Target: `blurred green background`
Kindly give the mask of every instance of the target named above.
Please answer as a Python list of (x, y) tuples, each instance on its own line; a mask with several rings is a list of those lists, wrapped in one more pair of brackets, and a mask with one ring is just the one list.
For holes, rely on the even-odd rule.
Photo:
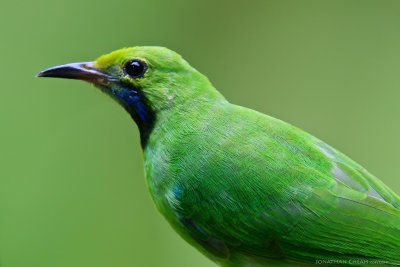
[(137, 128), (127, 113), (109, 98), (88, 84), (77, 81), (54, 79), (35, 79), (34, 74), (48, 67), (68, 62), (93, 60), (100, 55), (122, 47), (138, 45), (159, 45), (168, 47), (183, 55), (192, 65), (209, 77), (214, 84), (231, 102), (252, 108), (289, 122), (317, 136), (353, 158), (379, 177), (395, 191), (400, 193), (399, 160), (400, 138), (400, 1), (379, 0), (207, 1), (153, 1), (50, 0), (20, 1), (3, 0), (0, 12), (1, 41), (0, 136), (0, 267), (36, 267), (215, 266), (182, 240), (155, 209), (147, 189), (143, 175), (142, 156)]

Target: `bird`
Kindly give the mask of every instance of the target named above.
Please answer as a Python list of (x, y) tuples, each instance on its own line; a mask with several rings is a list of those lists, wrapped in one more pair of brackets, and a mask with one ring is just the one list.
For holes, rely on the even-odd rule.
[(101, 56), (94, 61), (59, 65), (40, 72), (37, 76), (85, 80), (94, 85), (121, 105), (130, 115), (138, 127), (145, 171), (145, 178), (152, 198), (158, 210), (182, 238), (220, 266), (294, 266), (333, 265), (339, 264), (357, 266), (400, 266), (400, 197), (380, 180), (350, 158), (314, 136), (288, 123), (248, 108), (230, 103), (211, 83), (208, 78), (194, 68), (176, 52), (160, 46), (135, 46), (117, 50)]

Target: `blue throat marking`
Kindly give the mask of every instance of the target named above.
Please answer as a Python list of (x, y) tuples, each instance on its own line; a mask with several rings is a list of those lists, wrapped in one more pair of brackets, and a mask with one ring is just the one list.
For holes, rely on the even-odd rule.
[(149, 136), (154, 126), (155, 118), (156, 117), (154, 112), (151, 108), (144, 93), (138, 88), (131, 88), (123, 84), (120, 88), (116, 89), (112, 88), (111, 91), (112, 93), (118, 100), (128, 112), (134, 120), (138, 126), (140, 132), (142, 148), (145, 148)]

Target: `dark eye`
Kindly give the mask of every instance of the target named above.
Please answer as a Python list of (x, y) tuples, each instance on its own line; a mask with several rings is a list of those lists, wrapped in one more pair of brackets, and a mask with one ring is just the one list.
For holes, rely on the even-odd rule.
[(143, 77), (143, 76), (147, 69), (147, 67), (146, 63), (142, 61), (137, 59), (134, 59), (127, 62), (124, 67), (124, 72), (132, 78), (136, 78)]

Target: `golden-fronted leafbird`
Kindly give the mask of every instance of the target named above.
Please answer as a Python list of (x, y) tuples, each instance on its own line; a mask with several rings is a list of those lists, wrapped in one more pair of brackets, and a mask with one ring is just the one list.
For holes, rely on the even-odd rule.
[(145, 174), (150, 192), (158, 209), (180, 235), (212, 260), (223, 266), (283, 266), (339, 263), (364, 266), (369, 264), (400, 265), (400, 198), (382, 182), (358, 164), (324, 142), (289, 124), (258, 112), (228, 102), (213, 86), (207, 78), (191, 66), (177, 53), (163, 47), (133, 47), (119, 50), (103, 56), (92, 62), (75, 63), (57, 66), (40, 72), (38, 77), (55, 77), (85, 80), (95, 85), (118, 102), (131, 116), (138, 126), (144, 157)]

